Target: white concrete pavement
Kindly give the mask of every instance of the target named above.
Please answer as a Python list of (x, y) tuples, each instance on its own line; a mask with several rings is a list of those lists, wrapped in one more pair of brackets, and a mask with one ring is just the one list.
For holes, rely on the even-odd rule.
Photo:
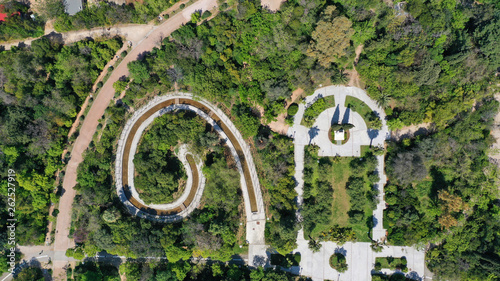
[[(304, 103), (299, 104), (299, 109), (294, 118), (294, 125), (289, 128), (287, 135), (294, 139), (295, 155), (295, 169), (296, 191), (298, 195), (297, 202), (299, 210), (297, 217), (301, 221), (300, 211), (303, 200), (303, 188), (304, 150), (306, 145), (316, 145), (320, 147), (319, 156), (361, 156), (361, 145), (368, 145), (383, 146), (385, 141), (390, 135), (386, 122), (384, 111), (362, 90), (354, 87), (330, 86), (316, 90), (314, 94), (306, 98)], [(377, 253), (372, 250), (369, 243), (357, 243), (349, 242), (341, 245), (331, 242), (322, 242), (321, 250), (315, 254), (308, 248), (308, 242), (304, 237), (303, 230), (299, 230), (297, 240), (298, 248), (293, 252), (302, 254), (299, 268), (293, 268), (288, 271), (310, 277), (314, 280), (348, 280), (352, 281), (365, 280), (370, 280), (376, 257), (406, 257), (408, 262), (408, 277), (423, 280), (425, 272), (425, 251), (416, 249), (412, 247), (384, 246), (382, 252)], [(379, 202), (373, 213), (374, 217), (373, 240), (385, 240), (386, 231), (383, 227), (383, 212), (385, 205), (383, 188), (388, 178), (384, 175), (384, 156), (377, 156), (377, 171), (381, 180), (373, 187), (379, 190), (378, 198)], [(345, 108), (345, 100), (348, 95), (360, 99), (379, 115), (382, 121), (382, 129), (375, 132), (368, 129), (362, 117), (357, 113)], [(320, 114), (311, 129), (300, 125), (306, 108), (312, 105), (317, 99), (331, 95), (335, 97), (336, 106), (327, 109)], [(332, 123), (341, 122), (354, 124), (349, 141), (343, 145), (333, 144), (327, 136)], [(346, 255), (349, 268), (345, 273), (339, 273), (329, 265), (329, 258), (337, 251), (341, 252)], [(387, 269), (382, 269), (383, 272), (392, 273)]]
[[(289, 128), (287, 135), (294, 139), (295, 149), (295, 178), (297, 182), (296, 190), (298, 194), (297, 200), (299, 209), (302, 203), (303, 185), (302, 177), (304, 150), (305, 145), (316, 145), (320, 148), (318, 152), (319, 156), (324, 156), (361, 157), (361, 147), (370, 145), (383, 147), (386, 139), (390, 138), (390, 133), (386, 123), (386, 116), (384, 110), (377, 105), (375, 101), (371, 100), (366, 93), (366, 92), (358, 88), (341, 86), (329, 86), (323, 88), (317, 89), (312, 95), (305, 98), (304, 103), (299, 104), (299, 109), (294, 118), (294, 125)], [(379, 191), (377, 208), (373, 211), (374, 221), (374, 226), (372, 234), (372, 239), (381, 241), (385, 240), (386, 231), (383, 227), (383, 210), (385, 209), (384, 192), (383, 188), (387, 180), (384, 171), (384, 156), (377, 156), (378, 163), (377, 170), (381, 180), (373, 187)], [(345, 107), (346, 96), (351, 96), (360, 100), (369, 106), (378, 115), (382, 122), (382, 126), (381, 130), (370, 130), (360, 114)], [(311, 128), (300, 125), (305, 111), (310, 106), (320, 98), (334, 95), (336, 105), (323, 111), (319, 115)], [(354, 128), (350, 130), (350, 138), (344, 145), (333, 144), (328, 136), (330, 128), (333, 123), (349, 123), (354, 125)]]
[[(297, 241), (298, 246), (294, 253), (301, 253), (301, 259), (299, 271), (301, 275), (311, 277), (314, 281), (325, 280), (362, 281), (367, 280), (371, 280), (371, 275), (374, 268), (376, 257), (393, 257), (397, 258), (406, 257), (408, 272), (406, 276), (411, 277), (416, 280), (424, 280), (425, 274), (424, 270), (425, 260), (425, 250), (417, 250), (412, 247), (386, 246), (381, 252), (377, 253), (372, 250), (369, 243), (358, 243), (348, 242), (342, 245), (331, 242), (323, 242), (320, 251), (313, 253), (308, 246), (308, 241), (299, 237)], [(346, 272), (340, 273), (331, 267), (329, 262), (330, 257), (337, 252), (343, 253), (346, 257), (348, 268)], [(388, 269), (383, 269), (380, 271), (389, 274), (395, 272)]]

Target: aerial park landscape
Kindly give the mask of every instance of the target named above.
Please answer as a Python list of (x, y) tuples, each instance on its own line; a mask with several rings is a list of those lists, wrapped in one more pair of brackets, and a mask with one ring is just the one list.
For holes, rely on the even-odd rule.
[(2, 5), (0, 63), (0, 161), (3, 193), (2, 228), (6, 234), (1, 251), (2, 280), (271, 280), (494, 280), (500, 276), (498, 180), (498, 134), (499, 48), (495, 43), (500, 21), (497, 2), (455, 3), (354, 1), (325, 3), (321, 1), (187, 1), (87, 4), (68, 15), (60, 1), (47, 0), (45, 11), (34, 5), (29, 9), (12, 1)]

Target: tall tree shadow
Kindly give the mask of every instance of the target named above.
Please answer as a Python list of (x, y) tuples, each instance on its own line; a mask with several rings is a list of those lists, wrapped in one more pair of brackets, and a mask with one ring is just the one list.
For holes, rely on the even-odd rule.
[(347, 124), (349, 123), (350, 111), (351, 109), (350, 108), (346, 108), (345, 112), (344, 113), (343, 119), (342, 120), (342, 124)]
[(309, 140), (309, 144), (311, 144), (312, 139), (317, 136), (320, 130), (319, 129), (316, 125), (315, 127), (312, 127), (308, 132), (310, 138)]
[(375, 139), (379, 134), (379, 130), (373, 129), (367, 129), (367, 133), (370, 139), (370, 148), (372, 145), (373, 139)]
[(333, 116), (331, 121), (331, 125), (336, 124), (340, 123), (339, 122), (340, 116), (340, 112), (339, 105), (337, 105)]

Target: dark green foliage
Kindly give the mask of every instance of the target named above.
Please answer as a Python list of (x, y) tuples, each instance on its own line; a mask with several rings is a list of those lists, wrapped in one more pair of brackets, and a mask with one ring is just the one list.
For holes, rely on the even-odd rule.
[(315, 60), (306, 56), (302, 51), (308, 44), (304, 37), (312, 31), (312, 24), (315, 20), (315, 12), (322, 6), (318, 3), (307, 3), (309, 12), (305, 13), (304, 8), (295, 3), (285, 3), (279, 13), (271, 13), (262, 9), (258, 1), (245, 1), (238, 4), (237, 12), (222, 13), (202, 25), (188, 24), (172, 33), (173, 41), (164, 41), (161, 48), (153, 50), (145, 59), (152, 79), (158, 79), (152, 85), (171, 83), (175, 80), (182, 87), (186, 87), (192, 92), (208, 99), (221, 102), (227, 106), (242, 103), (254, 109), (256, 104), (264, 108), (263, 120), (270, 122), (285, 109), (286, 99), (290, 97), (292, 90), (300, 87), (308, 91), (312, 90), (315, 84), (319, 84), (329, 77), (325, 68), (316, 65)]
[(19, 2), (14, 1), (11, 1), (0, 4), (4, 7), (3, 12), (0, 8), (0, 13), (4, 13), (8, 15), (4, 22), (0, 22), (0, 41), (6, 41), (20, 39), (30, 37), (38, 37), (44, 35), (44, 21), (38, 18), (32, 20), (28, 11), (29, 7)]
[(37, 267), (27, 267), (23, 269), (17, 275), (14, 279), (14, 280), (25, 281), (41, 281), (45, 280), (41, 269)]
[(343, 131), (349, 130), (355, 127), (353, 126), (355, 125), (347, 123), (345, 124), (333, 124), (331, 127), (333, 132), (341, 130), (345, 130)]
[(357, 69), (367, 84), (369, 94), (385, 108), (391, 100), (395, 109), (389, 117), (389, 123), (393, 128), (424, 122), (434, 122), (440, 127), (446, 127), (458, 113), (468, 110), (474, 101), (486, 96), (489, 91), (488, 85), (494, 78), (494, 74), (500, 65), (500, 50), (494, 38), (498, 38), (499, 14), (498, 8), (491, 4), (474, 3), (470, 5), (461, 2), (451, 1), (446, 2), (416, 1), (409, 2), (404, 9), (409, 14), (397, 16), (387, 7), (378, 7), (370, 17), (360, 17), (359, 9), (368, 9), (363, 1), (350, 1), (345, 4), (355, 20), (354, 27), (361, 32), (368, 32), (373, 39), (364, 41), (364, 49), (358, 64)]
[(117, 281), (121, 280), (120, 275), (116, 267), (114, 266), (103, 263), (97, 263), (89, 261), (85, 261), (85, 263), (79, 264), (73, 271), (74, 280), (79, 281)]
[(271, 134), (268, 128), (261, 127), (259, 133), (255, 139), (258, 154), (254, 154), (261, 187), (269, 193), (269, 215), (273, 219), (266, 223), (266, 241), (279, 252), (284, 255), (296, 248), (296, 239), (299, 226), (296, 221), (296, 206), (293, 200), (296, 196), (296, 192), (294, 191), (295, 183), (292, 177), (294, 172), (293, 143), (291, 139), (279, 135), (275, 133)]
[[(174, 199), (172, 195), (179, 191), (180, 184), (180, 180), (185, 182), (186, 176), (183, 165), (173, 153), (172, 148), (179, 143), (184, 144), (190, 144), (195, 147), (200, 141), (208, 136), (205, 131), (206, 123), (200, 116), (188, 111), (177, 111), (179, 112), (165, 114), (159, 118), (155, 119), (149, 130), (145, 133), (134, 160), (135, 169), (139, 175), (135, 177), (134, 184), (141, 194), (141, 199), (147, 204), (153, 203), (157, 204), (170, 202)], [(196, 151), (200, 150), (195, 148)]]
[(8, 169), (16, 170), (16, 211), (16, 216), (19, 226), (16, 238), (18, 243), (22, 245), (44, 243), (49, 205), (54, 196), (55, 172), (64, 166), (60, 159), (69, 129), (75, 118), (80, 105), (80, 98), (85, 96), (104, 65), (120, 47), (120, 41), (116, 39), (105, 41), (83, 41), (62, 47), (46, 38), (42, 38), (32, 42), (31, 48), (14, 48), (0, 53), (0, 152), (1, 185), (7, 194), (7, 176)]
[(301, 260), (301, 256), (299, 252), (294, 254), (288, 254), (284, 256), (280, 254), (271, 254), (270, 262), (272, 266), (273, 265), (282, 266), (280, 267), (288, 268), (292, 266), (299, 266)]
[(356, 238), (356, 234), (351, 227), (340, 227), (337, 225), (332, 225), (334, 226), (327, 230), (320, 233), (319, 238), (324, 241), (332, 241), (337, 243), (342, 244), (348, 241), (356, 241), (357, 237)]
[(111, 2), (99, 2), (99, 5), (91, 5), (83, 9), (83, 10), (72, 16), (64, 14), (57, 18), (54, 24), (55, 31), (64, 32), (72, 30), (89, 29), (100, 26), (109, 26), (126, 23), (139, 23), (144, 24), (155, 18), (162, 12), (171, 6), (177, 1), (146, 0), (141, 2), (137, 2), (132, 5), (121, 5)]
[(346, 258), (343, 254), (339, 253), (336, 253), (331, 256), (330, 255), (329, 263), (331, 267), (335, 269), (339, 272), (342, 273), (346, 271), (347, 271), (348, 267), (347, 263)]
[[(488, 141), (488, 129), (492, 121), (491, 117), (498, 107), (498, 102), (488, 99), (479, 102), (476, 111), (459, 114), (456, 121), (447, 129), (438, 132), (428, 137), (416, 139), (409, 147), (392, 145), (387, 162), (390, 181), (398, 184), (386, 186), (386, 201), (389, 205), (384, 214), (384, 224), (388, 228), (389, 242), (398, 245), (432, 241), (441, 241), (439, 245), (427, 253), (428, 266), (433, 272), (445, 278), (455, 280), (475, 277), (486, 278), (490, 275), (498, 274), (496, 263), (499, 259), (497, 252), (500, 242), (500, 237), (496, 234), (500, 228), (498, 217), (500, 212), (495, 194), (493, 180), (496, 176), (491, 170), (487, 155)], [(420, 158), (418, 165), (425, 165), (429, 169), (428, 177), (399, 179), (398, 165), (409, 165), (395, 161), (401, 153), (418, 154)], [(411, 173), (415, 164), (411, 162), (407, 172)], [(449, 231), (441, 230), (449, 227)]]
[(330, 96), (326, 97), (322, 97), (316, 100), (313, 104), (306, 108), (303, 118), (302, 122), (304, 126), (310, 127), (313, 125), (319, 115), (320, 114), (325, 110), (336, 105), (335, 103), (334, 96)]
[(193, 281), (216, 281), (231, 280), (274, 281), (305, 281), (310, 279), (303, 277), (297, 277), (291, 274), (284, 272), (279, 269), (250, 268), (244, 265), (228, 264), (221, 263), (216, 261), (212, 261), (207, 263), (191, 263), (184, 261), (173, 263), (144, 263), (134, 260), (130, 260), (120, 265), (120, 272), (125, 274), (128, 280), (174, 281), (190, 280)]
[(408, 272), (407, 263), (407, 261), (405, 257), (400, 258), (388, 257), (377, 257), (375, 260), (376, 267), (379, 268), (395, 270), (398, 269), (402, 271), (403, 272)]
[[(219, 260), (229, 260), (236, 244), (243, 244), (241, 237), (237, 237), (239, 230), (239, 219), (241, 214), (238, 210), (242, 200), (239, 191), (240, 176), (233, 166), (228, 167), (224, 159), (223, 148), (219, 144), (218, 136), (213, 134), (210, 127), (206, 127), (204, 121), (192, 112), (179, 111), (174, 114), (166, 114), (155, 120), (155, 125), (144, 137), (143, 144), (149, 153), (166, 152), (178, 143), (187, 143), (200, 158), (208, 154), (203, 172), (207, 179), (204, 194), (203, 208), (195, 210), (187, 221), (174, 224), (154, 223), (128, 214), (122, 207), (122, 203), (117, 199), (111, 176), (114, 170), (113, 159), (113, 144), (120, 131), (126, 118), (123, 107), (110, 107), (107, 111), (108, 124), (103, 128), (101, 138), (94, 148), (89, 150), (79, 168), (77, 189), (78, 194), (75, 199), (73, 228), (71, 232), (76, 242), (83, 243), (86, 254), (93, 255), (97, 251), (105, 250), (110, 253), (132, 257), (151, 256), (165, 256), (171, 261), (185, 260), (192, 256), (194, 250), (199, 255)], [(183, 267), (176, 267), (172, 270), (181, 275), (184, 271)], [(147, 169), (148, 176), (159, 169), (157, 167)]]
[(256, 137), (260, 124), (260, 120), (256, 117), (251, 108), (243, 104), (233, 106), (232, 111), (232, 115), (236, 117), (235, 121), (235, 125), (239, 128), (240, 132), (244, 138)]
[(288, 107), (287, 112), (289, 116), (293, 116), (298, 112), (299, 106), (295, 103), (293, 103)]
[(201, 17), (203, 20), (209, 18), (212, 14), (211, 12), (207, 10), (208, 11), (203, 12), (202, 17)]
[(319, 158), (317, 154), (318, 147), (307, 146), (305, 151), (304, 176), (304, 200), (303, 209), (301, 213), (304, 218), (304, 227), (305, 235), (309, 235), (317, 225), (329, 225), (331, 222), (333, 196), (331, 196), (333, 192), (330, 181), (333, 168), (330, 158)]

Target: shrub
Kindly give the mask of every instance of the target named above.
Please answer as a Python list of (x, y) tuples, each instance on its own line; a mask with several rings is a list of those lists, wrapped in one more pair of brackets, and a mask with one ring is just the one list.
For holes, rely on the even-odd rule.
[(74, 255), (74, 249), (67, 249), (65, 255), (68, 257), (73, 257)]
[(222, 3), (221, 7), (220, 5), (220, 10), (223, 11), (227, 9), (228, 8), (228, 4), (225, 2), (226, 3)]
[(102, 80), (101, 82), (100, 80), (97, 84), (98, 89), (99, 88), (102, 88), (103, 84)]
[(54, 209), (52, 213), (52, 216), (57, 217), (57, 216), (59, 212), (59, 210), (58, 209)]
[(296, 103), (292, 103), (288, 108), (287, 112), (289, 116), (295, 116), (298, 111), (299, 107)]
[(184, 9), (185, 8), (185, 4), (181, 4), (180, 7), (180, 9)]
[(330, 257), (330, 266), (335, 269), (339, 272), (341, 273), (347, 271), (348, 267), (345, 256), (343, 254), (339, 253), (336, 253)]
[(125, 57), (128, 53), (125, 49), (120, 55), (121, 57)]
[(354, 126), (353, 124), (345, 123), (347, 124), (342, 124), (342, 128), (345, 130), (349, 130), (355, 127)]
[(74, 250), (74, 252), (73, 257), (78, 260), (83, 260), (81, 259), (85, 258), (84, 252), (83, 252), (82, 248), (79, 247)]
[(370, 182), (375, 184), (376, 183), (380, 180), (380, 178), (377, 172), (374, 171), (374, 172), (369, 173), (368, 175), (368, 179)]
[(205, 11), (202, 15), (202, 19), (206, 19), (210, 17), (212, 14), (210, 11)]
[(332, 128), (332, 132), (339, 131), (341, 128), (342, 130), (342, 125), (340, 124), (333, 124), (331, 128)]

